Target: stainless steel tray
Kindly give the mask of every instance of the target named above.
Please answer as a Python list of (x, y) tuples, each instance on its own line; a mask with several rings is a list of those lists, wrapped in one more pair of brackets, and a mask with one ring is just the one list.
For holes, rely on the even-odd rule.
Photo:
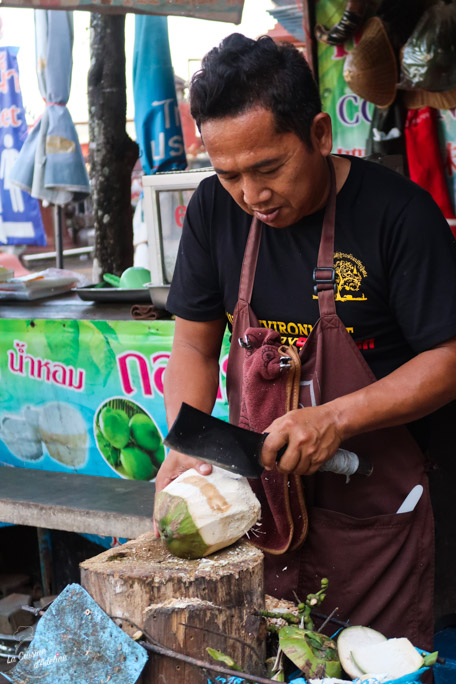
[(153, 304), (157, 309), (166, 310), (166, 306), (170, 285), (164, 285), (156, 286), (158, 285), (147, 284), (145, 287), (149, 289), (150, 299)]
[(108, 287), (100, 287), (96, 285), (91, 285), (72, 289), (83, 301), (106, 302), (115, 303), (113, 302), (150, 303), (151, 299), (148, 288), (131, 289)]

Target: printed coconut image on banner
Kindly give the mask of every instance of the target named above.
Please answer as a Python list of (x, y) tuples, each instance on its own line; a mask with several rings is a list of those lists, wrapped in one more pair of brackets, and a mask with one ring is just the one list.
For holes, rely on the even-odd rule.
[(27, 136), (27, 127), (20, 88), (17, 55), (18, 49), (14, 47), (1, 47), (0, 52), (0, 215), (0, 245), (28, 244), (39, 245), (46, 245), (46, 239), (38, 201), (16, 185), (12, 183), (10, 178), (12, 169), (19, 155), (20, 150)]

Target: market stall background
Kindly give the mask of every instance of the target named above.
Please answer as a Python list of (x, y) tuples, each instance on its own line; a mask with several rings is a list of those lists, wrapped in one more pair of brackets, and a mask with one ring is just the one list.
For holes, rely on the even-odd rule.
[[(330, 114), (333, 122), (334, 140), (333, 149), (335, 153), (347, 154), (363, 157), (366, 152), (366, 146), (370, 128), (374, 105), (353, 92), (344, 78), (343, 71), (346, 58), (356, 42), (351, 38), (341, 45), (330, 45), (318, 42), (318, 58), (319, 80), (323, 109)], [(456, 202), (456, 109), (438, 110), (438, 133), (441, 155), (443, 160), (447, 182), (454, 209)], [(345, 0), (320, 0), (316, 5), (316, 23), (326, 26), (333, 26), (343, 14), (346, 4)]]
[[(162, 379), (171, 348), (174, 323), (166, 320), (153, 321), (96, 321), (61, 319), (53, 321), (26, 317), (8, 321), (7, 307), (4, 307), (0, 344), (0, 403), (4, 412), (0, 424), (0, 459), (4, 465), (117, 477), (131, 477), (118, 457), (103, 453), (105, 446), (99, 434), (101, 413), (104, 408), (124, 410), (130, 419), (132, 411), (150, 418), (160, 439), (167, 432), (162, 389)], [(334, 151), (364, 156), (374, 106), (350, 90), (343, 76), (344, 61), (353, 41), (343, 46), (319, 45), (320, 85), (324, 108), (332, 116), (334, 128)], [(449, 188), (454, 202), (456, 191), (456, 110), (439, 111), (439, 138)], [(346, 3), (342, 0), (320, 0), (317, 5), (317, 22), (331, 26), (342, 13)], [(226, 337), (222, 356), (220, 386), (215, 415), (226, 418), (228, 414), (224, 386), (224, 371), (229, 342)], [(157, 447), (141, 473), (152, 481), (155, 467), (165, 453)], [(21, 442), (21, 435), (28, 435), (28, 450)]]

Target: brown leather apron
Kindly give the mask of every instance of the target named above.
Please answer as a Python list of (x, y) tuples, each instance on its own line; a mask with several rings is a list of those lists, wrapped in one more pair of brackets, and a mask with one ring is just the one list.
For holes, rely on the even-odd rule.
[[(302, 601), (308, 593), (318, 590), (322, 576), (329, 578), (329, 588), (323, 607), (327, 615), (337, 606), (339, 617), (353, 624), (371, 625), (389, 637), (405, 636), (422, 648), (432, 647), (433, 622), (434, 526), (423, 455), (406, 426), (379, 430), (354, 437), (341, 445), (370, 460), (374, 473), (367, 477), (353, 475), (347, 483), (345, 476), (320, 472), (310, 477), (287, 476), (277, 471), (264, 472), (260, 481), (251, 482), (262, 504), (262, 525), (252, 541), (265, 551), (265, 587), (268, 594), (293, 600), (295, 592)], [(278, 333), (261, 327), (250, 306), (262, 229), (257, 219), (252, 221), (242, 266), (238, 302), (235, 309), (227, 378), (230, 422), (263, 432), (273, 420), (293, 407), (297, 372), (300, 406), (318, 405), (362, 388), (375, 381), (375, 377), (336, 312), (334, 296), (334, 273), (333, 266), (336, 192), (333, 166), (330, 160), (332, 184), (324, 219), (317, 265), (314, 275), (315, 291), (318, 295), (320, 317), (300, 353), (296, 372), (297, 351), (281, 346)], [(414, 511), (398, 515), (396, 511), (412, 488), (419, 483), (425, 490)], [(237, 344), (240, 337), (244, 348)]]

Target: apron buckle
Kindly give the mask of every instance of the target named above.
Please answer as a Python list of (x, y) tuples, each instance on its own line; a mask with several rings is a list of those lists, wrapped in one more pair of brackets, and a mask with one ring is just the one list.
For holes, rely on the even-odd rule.
[(251, 349), (254, 347), (253, 346), (250, 342), (247, 334), (243, 337), (239, 337), (238, 339), (238, 343), (241, 348), (246, 349)]
[[(313, 282), (314, 286), (313, 288), (314, 294), (318, 296), (318, 292), (322, 290), (331, 289), (330, 285), (336, 294), (337, 288), (335, 277), (335, 269), (332, 267), (316, 267), (313, 271)], [(330, 277), (321, 277), (321, 272), (328, 272)], [(319, 285), (325, 286), (320, 288), (319, 289)]]

